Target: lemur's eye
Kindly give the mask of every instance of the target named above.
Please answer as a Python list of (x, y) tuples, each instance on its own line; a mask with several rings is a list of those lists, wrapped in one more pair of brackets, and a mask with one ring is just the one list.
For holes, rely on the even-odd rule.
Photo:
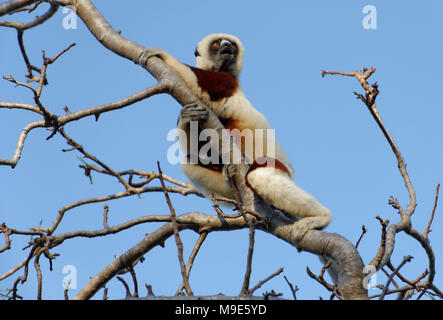
[(212, 45), (213, 48), (218, 48), (220, 45), (220, 43), (218, 42), (214, 42)]
[(234, 43), (232, 43), (231, 46), (233, 49), (237, 49), (237, 45)]

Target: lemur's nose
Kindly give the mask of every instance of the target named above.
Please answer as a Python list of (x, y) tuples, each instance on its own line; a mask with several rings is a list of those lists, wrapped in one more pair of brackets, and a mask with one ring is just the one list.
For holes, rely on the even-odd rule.
[(231, 47), (232, 45), (230, 41), (228, 40), (223, 40), (221, 43), (222, 46)]

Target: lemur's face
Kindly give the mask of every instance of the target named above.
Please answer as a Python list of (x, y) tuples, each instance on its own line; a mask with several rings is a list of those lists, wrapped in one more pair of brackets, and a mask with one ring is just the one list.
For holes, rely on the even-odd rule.
[(199, 44), (195, 52), (195, 56), (197, 57), (197, 66), (202, 69), (216, 71), (225, 72), (237, 77), (242, 67), (242, 46), (239, 40), (233, 36), (222, 34), (216, 34), (205, 37)]
[(220, 38), (215, 40), (210, 44), (209, 53), (214, 63), (216, 70), (214, 71), (221, 71), (229, 73), (232, 73), (232, 69), (235, 68), (235, 65), (238, 53), (238, 48), (237, 44), (233, 41), (229, 39), (224, 38)]

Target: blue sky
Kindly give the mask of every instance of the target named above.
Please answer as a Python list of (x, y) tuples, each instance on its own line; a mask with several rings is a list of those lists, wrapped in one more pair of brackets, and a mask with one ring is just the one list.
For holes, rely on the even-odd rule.
[[(408, 170), (417, 194), (418, 205), (412, 224), (421, 232), (426, 227), (433, 207), (436, 185), (443, 182), (442, 118), (443, 112), (440, 98), (443, 48), (441, 39), (443, 3), (437, 0), (417, 1), (232, 1), (130, 1), (126, 7), (111, 1), (95, 0), (95, 4), (115, 29), (122, 30), (122, 35), (141, 44), (164, 49), (185, 63), (194, 64), (193, 54), (196, 43), (207, 34), (215, 32), (233, 33), (241, 39), (246, 49), (244, 70), (241, 76), (243, 89), (254, 106), (267, 116), (294, 166), (296, 183), (314, 195), (333, 212), (333, 220), (326, 231), (339, 233), (355, 243), (364, 224), (368, 230), (359, 247), (364, 263), (369, 263), (378, 250), (381, 230), (376, 215), (395, 223), (399, 217), (387, 203), (391, 195), (397, 197), (402, 205), (407, 205), (408, 196), (391, 150), (366, 108), (352, 93), (361, 89), (355, 79), (344, 77), (321, 77), (321, 69), (351, 71), (363, 66), (377, 69), (370, 82), (377, 81), (381, 92), (377, 99), (377, 105), (386, 127), (397, 143), (408, 165)], [(60, 10), (49, 22), (25, 33), (25, 44), (32, 63), (41, 66), (41, 51), (52, 57), (73, 42), (78, 44), (48, 69), (49, 85), (44, 89), (42, 101), (54, 113), (62, 114), (65, 104), (73, 111), (120, 99), (155, 83), (154, 79), (140, 67), (110, 52), (99, 44), (79, 20), (77, 30), (63, 29), (64, 13)], [(22, 158), (16, 168), (0, 167), (0, 222), (17, 229), (51, 225), (61, 207), (78, 200), (117, 192), (122, 190), (113, 178), (94, 175), (92, 185), (79, 168), (78, 154), (60, 152), (67, 145), (59, 135), (46, 142), (49, 131), (41, 129), (32, 132), (27, 139)], [(65, 131), (92, 153), (116, 170), (137, 169), (148, 171), (156, 170), (156, 162), (160, 161), (165, 174), (187, 181), (178, 166), (168, 164), (166, 154), (171, 142), (167, 141), (167, 133), (175, 126), (180, 107), (171, 97), (163, 95), (146, 100), (124, 109), (101, 115), (99, 122), (90, 117), (68, 125)], [(54, 261), (54, 271), (50, 272), (47, 260), (42, 258), (43, 299), (63, 299), (63, 266), (72, 265), (77, 269), (77, 289), (70, 290), (71, 297), (118, 254), (122, 254), (161, 224), (139, 226), (120, 234), (98, 239), (76, 239), (67, 241), (53, 251), (61, 255)], [(241, 288), (245, 268), (248, 243), (248, 231), (210, 233), (197, 258), (190, 279), (194, 293), (201, 295), (222, 293), (236, 296)], [(299, 287), (298, 297), (303, 300), (330, 296), (323, 288), (306, 275), (306, 266), (318, 274), (321, 267), (314, 255), (297, 252), (293, 247), (263, 232), (257, 232), (251, 283), (256, 283), (283, 266), (287, 278)], [(181, 282), (175, 242), (169, 238), (164, 248), (155, 248), (145, 256), (146, 261), (136, 267), (141, 294), (145, 294), (143, 283), (151, 284), (157, 295), (173, 295)], [(144, 194), (141, 199), (129, 198), (106, 203), (110, 208), (109, 224), (117, 224), (142, 215), (169, 213), (162, 194)], [(20, 130), (28, 123), (39, 119), (30, 112), (0, 109), (0, 158), (12, 157)], [(26, 70), (19, 51), (15, 30), (0, 28), (0, 73), (24, 82)], [(427, 266), (427, 258), (419, 244), (399, 233), (392, 262), (396, 266), (409, 253), (415, 259), (401, 270), (403, 274), (415, 280)], [(94, 230), (102, 227), (103, 203), (72, 210), (64, 219), (57, 232), (83, 229)], [(25, 258), (27, 251), (22, 251), (30, 238), (13, 236), (13, 249), (0, 255), (0, 275), (10, 269)], [(438, 208), (430, 237), (436, 257), (437, 274), (434, 282), (441, 287), (443, 283), (441, 274), (443, 237), (440, 231), (443, 221)], [(193, 197), (171, 196), (178, 214), (194, 210), (212, 213), (210, 201)], [(33, 104), (31, 93), (4, 80), (0, 84), (0, 100)], [(256, 294), (273, 289), (291, 299), (291, 294), (282, 275), (265, 284)], [(366, 5), (374, 5), (377, 11), (377, 27), (371, 31), (361, 25), (365, 15), (362, 11)], [(27, 299), (34, 299), (36, 294), (35, 269), (31, 266), (29, 279), (18, 291)], [(108, 283), (110, 298), (124, 297), (124, 287), (115, 279)], [(181, 233), (186, 254), (192, 250), (197, 234), (189, 231)], [(0, 283), (0, 289), (10, 288), (20, 272)], [(42, 8), (30, 16), (19, 14), (17, 20), (26, 21), (43, 12)], [(377, 272), (377, 283), (382, 284), (387, 280), (382, 272)], [(380, 292), (372, 288), (370, 295)]]

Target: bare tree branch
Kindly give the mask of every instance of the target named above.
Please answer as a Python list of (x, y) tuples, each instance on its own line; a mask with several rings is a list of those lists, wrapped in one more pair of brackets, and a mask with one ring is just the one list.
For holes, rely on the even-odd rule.
[(375, 68), (367, 69), (362, 67), (360, 73), (356, 71), (347, 73), (336, 71), (333, 72), (324, 70), (322, 72), (322, 76), (329, 75), (342, 75), (355, 77), (358, 80), (365, 91), (365, 96), (355, 93), (358, 98), (363, 101), (383, 133), (389, 144), (397, 160), (399, 170), (404, 181), (405, 186), (409, 194), (409, 203), (406, 209), (402, 209), (398, 203), (398, 201), (396, 206), (399, 211), (401, 218), (400, 222), (391, 225), (388, 229), (386, 237), (386, 246), (384, 255), (379, 266), (380, 267), (384, 266), (389, 260), (393, 252), (395, 239), (395, 234), (401, 231), (405, 231), (411, 226), (410, 217), (414, 212), (417, 205), (416, 200), (415, 191), (413, 187), (409, 176), (406, 169), (406, 163), (399, 149), (391, 136), (388, 132), (383, 123), (375, 104), (375, 99), (379, 93), (378, 86), (375, 82), (372, 86), (368, 84), (367, 79), (375, 72)]
[[(156, 85), (140, 91), (126, 98), (110, 103), (102, 105), (81, 110), (77, 112), (71, 113), (64, 116), (56, 117), (56, 126), (61, 127), (71, 122), (76, 121), (89, 116), (96, 116), (103, 113), (123, 108), (150, 97), (154, 95), (166, 92), (167, 89), (163, 81)], [(13, 168), (16, 166), (21, 156), (25, 140), (30, 131), (36, 128), (41, 128), (51, 126), (43, 121), (38, 121), (29, 124), (23, 129), (19, 137), (15, 151), (12, 159), (0, 159), (0, 165), (7, 165)], [(43, 115), (41, 108), (35, 107), (28, 105), (3, 102), (5, 101), (0, 101), (0, 108), (9, 108), (26, 109)]]
[(183, 244), (181, 240), (179, 235), (179, 231), (177, 225), (175, 210), (173, 206), (166, 188), (163, 178), (161, 168), (159, 162), (157, 162), (158, 170), (159, 170), (160, 180), (165, 197), (171, 214), (171, 218), (174, 234), (175, 239), (178, 250), (178, 255), (184, 286), (186, 291), (189, 296), (193, 296), (192, 290), (189, 284), (188, 278), (186, 270), (186, 267), (183, 256)]
[(38, 0), (11, 0), (0, 4), (0, 17), (15, 11), (18, 9), (25, 7), (37, 1)]
[(9, 250), (11, 246), (10, 234), (10, 230), (7, 227), (5, 223), (2, 223), (1, 227), (1, 231), (4, 235), (5, 239), (5, 243), (4, 246), (0, 248), (0, 253), (4, 251)]
[[(189, 279), (191, 270), (196, 256), (200, 249), (208, 234), (208, 233), (209, 232), (205, 231), (201, 233), (191, 253), (186, 266), (186, 274), (188, 279)], [(180, 286), (177, 290), (175, 296), (176, 294), (176, 296), (180, 294), (184, 288), (184, 282), (182, 282)]]
[(386, 242), (386, 230), (388, 226), (389, 222), (389, 220), (383, 221), (382, 217), (377, 216), (376, 218), (380, 223), (382, 228), (381, 237), (381, 241), (379, 250), (376, 255), (369, 264), (373, 266), (377, 269), (380, 264), (381, 260), (383, 257), (385, 252)]
[(250, 296), (258, 289), (264, 284), (270, 280), (283, 272), (284, 270), (283, 268), (279, 268), (278, 270), (269, 276), (264, 279), (260, 281), (253, 287), (249, 290), (249, 294)]
[[(13, 28), (17, 29), (18, 32), (22, 32), (26, 30), (37, 26), (43, 23), (48, 20), (57, 12), (59, 5), (55, 3), (51, 3), (49, 8), (48, 11), (41, 16), (37, 16), (34, 20), (27, 23), (16, 22), (2, 21), (0, 19), (0, 26)], [(0, 10), (1, 12), (1, 8), (0, 6)]]
[(423, 235), (427, 239), (429, 234), (431, 225), (433, 221), (435, 212), (436, 210), (438, 200), (440, 184), (438, 184), (436, 188), (436, 192), (434, 205), (431, 216), (430, 220), (423, 234)]
[(402, 261), (399, 265), (390, 276), (387, 281), (381, 294), (379, 297), (379, 300), (382, 300), (386, 294), (388, 290), (390, 284), (393, 278), (399, 271), (403, 266), (406, 263), (411, 261), (412, 257), (413, 256), (405, 256)]
[(366, 235), (367, 230), (365, 226), (363, 224), (362, 227), (362, 232), (355, 246), (357, 249), (359, 245), (359, 244), (362, 239), (364, 235), (365, 233)]
[(247, 257), (246, 271), (244, 277), (242, 288), (239, 295), (242, 296), (247, 296), (251, 294), (249, 288), (251, 272), (252, 272), (252, 259), (254, 247), (255, 239), (255, 227), (252, 223), (249, 228), (249, 245)]

